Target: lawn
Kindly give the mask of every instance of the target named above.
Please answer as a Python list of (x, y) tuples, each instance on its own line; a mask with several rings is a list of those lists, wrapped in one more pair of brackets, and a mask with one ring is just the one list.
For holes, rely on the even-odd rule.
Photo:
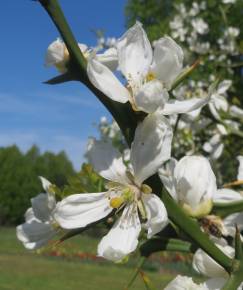
[[(75, 258), (67, 258), (52, 256), (46, 256), (29, 252), (22, 247), (21, 243), (18, 242), (15, 236), (15, 229), (7, 228), (0, 228), (0, 290), (92, 290), (123, 290), (125, 285), (134, 270), (126, 265), (115, 265), (112, 263), (108, 263), (92, 261)], [(80, 236), (66, 242), (66, 249), (78, 250), (91, 253), (95, 253), (96, 250), (97, 240), (86, 236)], [(167, 272), (163, 273), (148, 271), (147, 273), (158, 289), (162, 290), (167, 281), (171, 279), (171, 274)], [(140, 278), (137, 278), (130, 290), (145, 289), (144, 285)]]

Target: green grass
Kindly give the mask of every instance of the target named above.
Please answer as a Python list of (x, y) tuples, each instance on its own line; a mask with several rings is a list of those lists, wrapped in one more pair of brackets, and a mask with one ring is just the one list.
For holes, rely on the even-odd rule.
[[(69, 259), (57, 257), (48, 257), (29, 252), (23, 248), (20, 242), (18, 242), (15, 236), (15, 229), (5, 228), (0, 228), (0, 290), (91, 290), (123, 290), (126, 283), (131, 276), (133, 269), (123, 265), (116, 265), (112, 263), (100, 263), (80, 261), (79, 259)], [(67, 241), (66, 247), (72, 249), (78, 249), (92, 253), (96, 253), (97, 240), (85, 236), (77, 237), (72, 240)], [(171, 279), (171, 275), (167, 274), (151, 272), (146, 272), (158, 290), (162, 290), (164, 285)], [(144, 285), (140, 278), (137, 278), (130, 290), (141, 290), (145, 289)]]

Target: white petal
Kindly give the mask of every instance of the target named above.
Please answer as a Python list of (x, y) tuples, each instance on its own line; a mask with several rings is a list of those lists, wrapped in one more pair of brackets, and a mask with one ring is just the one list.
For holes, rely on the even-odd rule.
[(88, 50), (88, 46), (87, 45), (82, 43), (78, 43), (78, 45), (80, 49), (83, 54), (87, 53)]
[(177, 162), (177, 160), (173, 158), (171, 158), (164, 166), (159, 169), (159, 176), (162, 182), (166, 189), (175, 200), (179, 199), (176, 193), (175, 184), (174, 172)]
[(238, 201), (243, 200), (243, 196), (238, 192), (231, 189), (225, 188), (221, 189), (219, 189), (214, 193), (213, 197), (213, 201), (215, 202), (219, 202), (224, 203)]
[(223, 221), (225, 227), (228, 232), (228, 234), (234, 238), (235, 236), (235, 226), (237, 225), (238, 228), (241, 232), (243, 229), (243, 213), (234, 213), (236, 214), (232, 214), (226, 217)]
[(171, 281), (164, 289), (165, 290), (208, 290), (203, 284), (199, 284), (201, 285), (194, 283), (194, 282), (191, 277), (183, 276), (179, 275)]
[(41, 193), (40, 194), (33, 198), (31, 198), (31, 202), (33, 211), (36, 218), (41, 221), (44, 222), (49, 221), (51, 216), (51, 210), (48, 206), (48, 198), (47, 194)]
[(216, 193), (217, 187), (216, 182), (216, 178), (211, 168), (209, 161), (205, 158), (201, 156), (185, 156), (178, 162), (175, 168), (174, 176), (176, 183), (176, 192), (178, 196), (178, 200), (189, 205), (192, 209), (196, 209), (202, 202), (207, 200), (211, 200), (212, 196)]
[(155, 73), (156, 77), (160, 80), (169, 88), (171, 84), (182, 70), (184, 56), (181, 47), (177, 45), (175, 41), (167, 36), (162, 38), (155, 42), (153, 63), (151, 69)]
[(229, 106), (227, 101), (225, 97), (221, 95), (217, 95), (213, 98), (212, 96), (212, 101), (213, 101), (217, 110), (221, 110), (225, 112), (227, 111)]
[(64, 43), (61, 39), (58, 38), (58, 39), (50, 44), (47, 50), (46, 56), (45, 59), (45, 65), (48, 66), (56, 65), (57, 64), (64, 61), (65, 57), (65, 51), (66, 47)]
[(214, 117), (215, 118), (218, 120), (221, 120), (221, 118), (216, 108), (214, 103), (212, 102), (209, 103), (209, 108), (211, 113)]
[(107, 49), (104, 53), (96, 55), (97, 60), (102, 63), (102, 64), (106, 66), (112, 71), (116, 70), (118, 66), (118, 61), (117, 48), (116, 50), (113, 46), (112, 48)]
[[(217, 263), (201, 249), (198, 249), (195, 253), (193, 259), (193, 268), (199, 273), (206, 276), (211, 277), (227, 277), (227, 273), (222, 266), (221, 266)], [(218, 244), (215, 245), (222, 250), (225, 254), (231, 258), (235, 257), (234, 256), (234, 249), (231, 247), (227, 245), (223, 246)]]
[(106, 179), (120, 183), (129, 183), (129, 180), (126, 175), (126, 171), (127, 169), (123, 162), (122, 157), (119, 151), (112, 145), (111, 141), (106, 142), (104, 141), (98, 141), (93, 139), (92, 143), (90, 143), (87, 151), (86, 156), (89, 162), (93, 166), (95, 171), (99, 173), (100, 175)]
[(87, 70), (87, 72), (89, 79), (94, 86), (108, 97), (113, 100), (122, 103), (126, 103), (128, 100), (130, 96), (128, 91), (121, 83), (108, 67), (96, 60), (95, 57), (90, 57), (88, 61)]
[(163, 163), (170, 158), (172, 137), (173, 136), (172, 129), (167, 119), (163, 117), (160, 113), (156, 112), (148, 115), (137, 127), (135, 134), (134, 140), (131, 147), (131, 163), (134, 170), (134, 174), (135, 178), (138, 183), (142, 183), (146, 179), (156, 173)]
[(204, 282), (204, 284), (207, 288), (209, 290), (221, 290), (225, 283), (226, 283), (226, 279), (224, 278), (212, 278)]
[(154, 194), (143, 194), (142, 199), (143, 200), (147, 216), (147, 222), (145, 225), (145, 227), (148, 231), (147, 237), (150, 238), (154, 235), (161, 231), (168, 223), (168, 217), (166, 209), (163, 203), (159, 197)]
[(50, 181), (49, 181), (45, 178), (41, 176), (39, 176), (40, 180), (41, 180), (42, 186), (46, 193), (47, 193), (48, 203), (48, 207), (51, 211), (52, 210), (54, 209), (56, 205), (55, 192), (52, 191), (50, 187), (52, 186), (50, 185), (52, 185)]
[(134, 97), (135, 102), (136, 106), (138, 109), (147, 113), (151, 113), (155, 112), (158, 108), (163, 108), (165, 103), (168, 101), (169, 95), (167, 91), (163, 86), (160, 81), (156, 80), (152, 80), (152, 81), (145, 83)]
[(222, 81), (218, 86), (217, 91), (218, 94), (223, 94), (229, 89), (232, 84), (232, 81), (230, 80), (226, 80)]
[(112, 211), (112, 209), (109, 204), (109, 200), (105, 191), (101, 193), (97, 193), (77, 194), (71, 195), (59, 202), (54, 212), (54, 216), (55, 220), (59, 223), (62, 228), (69, 229), (79, 228), (84, 227), (105, 217)]
[(142, 27), (142, 23), (136, 22), (137, 23), (133, 26), (118, 40), (117, 44), (119, 67), (120, 69), (127, 80), (132, 79), (136, 81), (140, 80), (141, 78), (145, 76), (148, 71), (150, 65), (152, 61), (152, 49), (149, 41), (145, 32)]
[(207, 104), (210, 98), (209, 95), (208, 97), (200, 98), (194, 98), (182, 101), (174, 100), (172, 102), (172, 100), (168, 103), (166, 103), (162, 111), (160, 112), (164, 115), (178, 114), (183, 113), (187, 113), (193, 111), (202, 107)]
[(34, 214), (34, 212), (32, 208), (28, 208), (27, 211), (26, 210), (24, 217), (25, 215), (25, 221), (29, 223), (33, 220), (36, 220), (36, 218)]
[(52, 239), (56, 234), (57, 233), (49, 223), (42, 223), (38, 221), (34, 220), (29, 223), (25, 223), (21, 225), (19, 225), (16, 229), (17, 238), (22, 242), (27, 249), (37, 249), (43, 246), (48, 243), (48, 241)]
[(138, 244), (138, 237), (141, 230), (141, 226), (138, 215), (137, 210), (134, 206), (134, 204), (129, 204), (131, 205), (126, 206), (121, 217), (115, 224), (106, 236), (104, 236), (98, 246), (98, 255), (103, 257), (114, 262), (122, 260), (126, 256), (135, 250)]
[(237, 180), (243, 180), (243, 156), (237, 156), (237, 159), (239, 163), (237, 178)]
[(39, 176), (40, 180), (41, 180), (42, 186), (45, 191), (45, 192), (49, 192), (49, 189), (51, 185), (52, 185), (50, 181), (49, 181), (45, 178), (41, 176)]
[(234, 106), (230, 106), (229, 111), (230, 115), (233, 117), (239, 118), (242, 119), (243, 117), (243, 110), (237, 106), (233, 105)]

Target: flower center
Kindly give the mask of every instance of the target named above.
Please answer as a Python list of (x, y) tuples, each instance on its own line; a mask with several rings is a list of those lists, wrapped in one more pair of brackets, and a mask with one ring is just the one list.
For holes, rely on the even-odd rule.
[(109, 188), (110, 195), (114, 194), (115, 192), (116, 196), (112, 197), (110, 197), (110, 206), (113, 208), (117, 209), (121, 207), (123, 205), (129, 203), (134, 203), (140, 208), (139, 204), (141, 203), (141, 197), (142, 193), (146, 194), (152, 192), (151, 188), (147, 185), (146, 184), (142, 184), (140, 188), (136, 185), (125, 185), (127, 186), (120, 185), (113, 187)]
[(156, 79), (156, 77), (154, 73), (150, 71), (146, 76), (145, 80), (146, 78), (146, 82), (148, 82)]

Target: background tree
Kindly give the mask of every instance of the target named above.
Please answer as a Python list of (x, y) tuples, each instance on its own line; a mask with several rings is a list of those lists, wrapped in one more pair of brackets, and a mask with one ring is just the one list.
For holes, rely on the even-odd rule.
[(30, 205), (30, 198), (35, 196), (43, 190), (38, 176), (43, 176), (50, 180), (53, 183), (61, 187), (63, 187), (67, 182), (67, 177), (74, 174), (74, 168), (64, 152), (56, 154), (49, 152), (45, 152), (41, 155), (39, 148), (35, 145), (30, 148), (25, 154), (20, 151), (16, 145), (4, 148), (0, 148), (0, 162), (1, 166), (0, 175), (0, 224), (4, 225), (17, 224), (23, 221), (23, 214)]

